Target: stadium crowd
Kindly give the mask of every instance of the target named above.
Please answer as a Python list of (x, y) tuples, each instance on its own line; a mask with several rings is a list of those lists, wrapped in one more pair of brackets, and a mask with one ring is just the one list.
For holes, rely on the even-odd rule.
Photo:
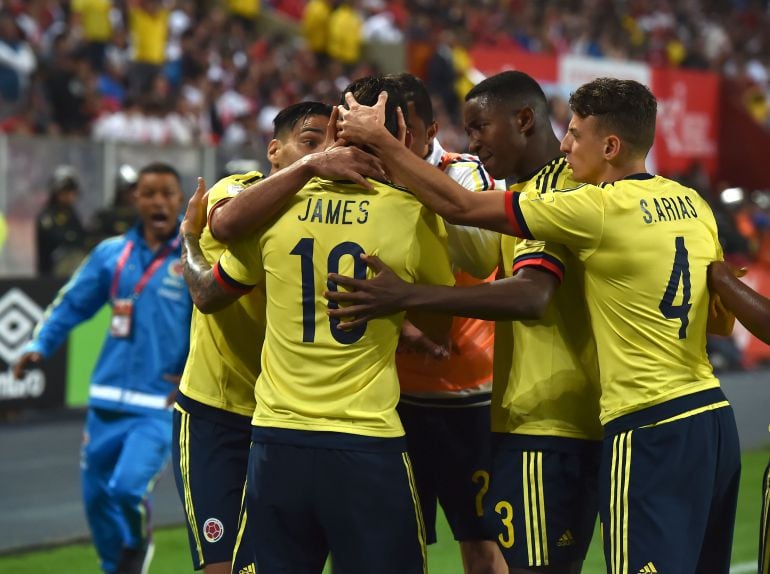
[[(770, 74), (770, 14), (764, 1), (652, 1), (575, 0), (568, 2), (525, 2), (521, 0), (491, 0), (469, 3), (456, 0), (429, 1), (421, 0), (310, 0), (239, 1), (173, 0), (5, 0), (0, 11), (0, 129), (6, 132), (90, 135), (98, 139), (164, 143), (201, 142), (235, 146), (246, 144), (252, 138), (268, 139), (272, 117), (289, 102), (305, 99), (334, 100), (348, 79), (378, 71), (362, 59), (362, 41), (409, 42), (412, 64), (456, 124), (461, 98), (474, 83), (468, 49), (471, 45), (492, 44), (528, 51), (640, 60), (656, 65), (706, 69), (732, 76), (743, 85), (746, 103), (759, 122), (768, 123), (767, 99)], [(261, 22), (266, 12), (278, 12), (300, 23), (305, 38), (266, 31)]]

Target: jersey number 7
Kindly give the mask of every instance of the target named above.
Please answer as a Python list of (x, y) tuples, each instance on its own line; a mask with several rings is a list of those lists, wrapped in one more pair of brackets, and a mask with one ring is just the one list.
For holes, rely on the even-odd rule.
[[(675, 240), (675, 254), (672, 271), (662, 299), (659, 304), (659, 308), (664, 317), (668, 319), (678, 319), (682, 322), (679, 331), (679, 339), (685, 339), (689, 320), (688, 315), (692, 305), (690, 304), (691, 286), (688, 253), (682, 236), (677, 236)], [(680, 282), (682, 286), (682, 302), (678, 306), (673, 303), (679, 288)]]
[[(303, 326), (303, 342), (312, 344), (315, 340), (316, 320), (315, 314), (316, 292), (313, 262), (314, 246), (314, 238), (301, 238), (289, 254), (300, 256), (301, 260)], [(327, 273), (339, 273), (340, 261), (343, 256), (348, 255), (353, 258), (353, 276), (357, 279), (366, 279), (366, 264), (360, 259), (360, 255), (366, 252), (361, 246), (354, 242), (346, 241), (337, 245), (330, 251), (327, 261)], [(335, 318), (330, 318), (330, 331), (333, 338), (341, 344), (353, 344), (361, 338), (366, 330), (366, 324), (347, 330), (338, 328), (340, 320)], [(327, 280), (327, 290), (332, 291), (337, 291), (337, 284)], [(328, 309), (336, 309), (339, 305), (335, 302), (328, 302)]]

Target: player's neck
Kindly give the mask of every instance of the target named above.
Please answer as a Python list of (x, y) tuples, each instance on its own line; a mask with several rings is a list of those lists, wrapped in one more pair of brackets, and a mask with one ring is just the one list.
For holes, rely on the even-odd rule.
[(608, 164), (607, 168), (602, 175), (601, 181), (609, 183), (620, 180), (632, 175), (647, 172), (644, 159), (640, 159), (617, 165)]

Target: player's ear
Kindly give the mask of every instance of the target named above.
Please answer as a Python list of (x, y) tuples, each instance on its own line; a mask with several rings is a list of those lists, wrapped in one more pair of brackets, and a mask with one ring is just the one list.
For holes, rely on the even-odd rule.
[(426, 132), (426, 136), (429, 141), (432, 141), (436, 136), (438, 132), (438, 125), (436, 121), (434, 120), (427, 128)]
[(272, 139), (268, 145), (267, 151), (267, 155), (268, 159), (273, 167), (277, 167), (279, 163), (279, 153), (282, 145), (279, 139)]
[(526, 106), (517, 113), (517, 120), (519, 127), (519, 131), (522, 133), (526, 133), (533, 129), (535, 122), (535, 115), (533, 110), (530, 106)]
[(604, 147), (604, 158), (609, 161), (613, 160), (619, 155), (621, 148), (621, 141), (619, 137), (615, 135), (610, 135), (605, 138)]

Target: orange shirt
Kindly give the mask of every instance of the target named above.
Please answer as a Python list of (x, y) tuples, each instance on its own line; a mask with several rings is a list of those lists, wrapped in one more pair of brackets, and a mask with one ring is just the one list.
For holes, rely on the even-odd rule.
[[(452, 344), (450, 357), (446, 359), (435, 359), (423, 353), (413, 352), (397, 352), (396, 361), (402, 394), (423, 396), (455, 398), (459, 395), (468, 395), (489, 392), (491, 388), (493, 359), (494, 335), (494, 322), (460, 317), (455, 317), (450, 332)], [(463, 272), (455, 274), (457, 286), (478, 284), (483, 282)]]

